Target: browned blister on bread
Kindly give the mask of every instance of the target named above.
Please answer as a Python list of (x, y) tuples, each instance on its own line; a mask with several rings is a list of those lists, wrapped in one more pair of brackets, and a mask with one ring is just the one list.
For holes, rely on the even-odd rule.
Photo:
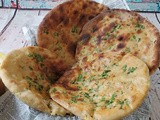
[(85, 24), (96, 16), (100, 13), (108, 9), (108, 7), (90, 0), (73, 0), (64, 3), (58, 6), (49, 12), (45, 17), (39, 26), (38, 31), (37, 40), (38, 46), (49, 49), (49, 50), (58, 55), (58, 58), (66, 60), (66, 64), (68, 68), (74, 64), (75, 62), (75, 52), (78, 39), (82, 29)]
[(80, 42), (77, 48), (77, 54), (76, 56), (78, 60), (82, 57), (92, 53), (92, 52), (97, 53), (101, 51), (106, 51), (111, 53), (108, 54), (120, 54), (123, 56), (129, 53), (130, 53), (139, 58), (147, 64), (149, 68), (151, 74), (158, 68), (159, 62), (159, 56), (160, 50), (159, 52), (160, 40), (160, 34), (157, 28), (137, 13), (135, 12), (124, 10), (117, 9), (113, 10), (107, 11), (94, 18), (90, 23), (89, 21), (84, 27), (81, 35)]

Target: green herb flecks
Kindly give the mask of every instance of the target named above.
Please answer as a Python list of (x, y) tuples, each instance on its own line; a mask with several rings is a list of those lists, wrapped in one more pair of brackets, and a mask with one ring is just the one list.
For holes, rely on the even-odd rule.
[(73, 96), (72, 95), (71, 100), (73, 103), (77, 103), (78, 94), (77, 96)]
[(33, 79), (28, 76), (25, 77), (25, 78), (28, 83), (30, 88), (33, 87), (40, 92), (43, 90), (43, 86), (34, 81), (33, 80)]
[(93, 88), (88, 90), (90, 92), (88, 93), (93, 93)]
[(134, 35), (129, 39), (132, 41), (136, 41), (136, 36)]
[(123, 72), (126, 72), (127, 68), (127, 65), (124, 65), (122, 68)]
[(126, 72), (127, 70), (127, 74), (130, 74), (134, 72), (137, 68), (138, 67), (131, 67), (127, 68), (127, 65), (124, 65), (122, 68), (123, 72)]
[(76, 81), (78, 82), (82, 82), (83, 80), (83, 76), (84, 75), (80, 74), (77, 79)]
[(103, 96), (100, 101), (100, 102), (104, 102), (106, 100), (104, 96)]
[(118, 63), (113, 63), (112, 66), (118, 66)]
[(71, 30), (72, 33), (78, 33), (78, 30), (76, 26), (73, 26)]
[(145, 29), (145, 28), (142, 24), (138, 23), (136, 23), (135, 27), (139, 29)]
[(54, 93), (58, 90), (55, 88), (51, 91)]
[(110, 46), (109, 45), (108, 50), (110, 50), (114, 47), (112, 46)]
[(107, 107), (112, 104), (115, 100), (116, 96), (117, 96), (115, 92), (110, 99), (111, 100), (107, 100), (105, 104), (106, 108)]
[(106, 33), (106, 35), (102, 36), (101, 40), (108, 40), (111, 35), (110, 33)]
[(30, 53), (28, 56), (33, 58), (36, 59), (37, 62), (43, 62), (44, 60), (44, 56), (43, 58), (40, 54), (34, 53)]
[(106, 36), (109, 37), (112, 35), (110, 33), (106, 33)]
[(141, 38), (139, 38), (138, 37), (137, 42), (140, 42), (141, 40)]
[(108, 73), (112, 71), (110, 70), (105, 70), (100, 76), (101, 78), (105, 78), (108, 77)]
[(90, 99), (90, 97), (88, 93), (84, 93), (84, 96), (89, 99)]
[(125, 53), (127, 53), (131, 52), (130, 48), (127, 47), (125, 50)]
[(43, 74), (38, 74), (37, 77), (38, 80), (44, 80), (45, 78)]
[(76, 83), (81, 82), (85, 79), (83, 79), (83, 75), (81, 73), (75, 80), (71, 81), (71, 84), (78, 84)]
[(117, 24), (111, 31), (111, 33), (112, 33), (121, 28), (121, 25)]
[(129, 39), (132, 41), (140, 42), (141, 40), (141, 38), (139, 38), (134, 35)]
[(95, 48), (96, 53), (99, 53), (100, 51), (100, 49), (99, 48)]
[(127, 74), (133, 73), (137, 68), (138, 67), (129, 67), (128, 70)]
[(129, 102), (128, 99), (123, 99), (125, 100), (119, 100), (118, 103), (120, 105), (120, 109), (123, 109), (124, 104), (125, 105), (129, 106)]
[(94, 77), (96, 76), (90, 76), (88, 80), (90, 81), (94, 80)]
[(83, 88), (81, 86), (77, 86), (78, 90), (81, 90)]

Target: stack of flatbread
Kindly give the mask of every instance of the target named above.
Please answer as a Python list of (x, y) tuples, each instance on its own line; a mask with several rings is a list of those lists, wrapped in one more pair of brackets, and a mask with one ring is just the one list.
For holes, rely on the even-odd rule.
[(63, 3), (52, 10), (47, 14), (39, 26), (37, 38), (38, 47), (27, 47), (12, 51), (5, 58), (1, 66), (0, 75), (7, 88), (17, 97), (25, 103), (34, 108), (52, 115), (59, 115), (63, 116), (67, 114), (74, 114), (84, 120), (113, 120), (120, 119), (128, 115), (140, 106), (148, 92), (150, 85), (150, 76), (157, 68), (159, 64), (159, 57), (160, 33), (152, 24), (138, 14), (130, 11), (117, 9), (111, 10), (107, 7), (92, 1), (86, 0), (76, 0)]

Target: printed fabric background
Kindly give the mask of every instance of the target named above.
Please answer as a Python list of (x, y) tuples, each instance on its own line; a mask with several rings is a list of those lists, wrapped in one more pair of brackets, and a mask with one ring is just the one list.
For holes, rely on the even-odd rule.
[[(1, 7), (10, 8), (28, 9), (52, 9), (55, 4), (55, 2), (60, 2), (64, 0), (0, 0), (0, 5)], [(131, 10), (140, 11), (156, 12), (160, 12), (160, 0), (126, 0), (126, 1), (128, 4)], [(18, 4), (18, 5), (16, 4), (17, 2)]]

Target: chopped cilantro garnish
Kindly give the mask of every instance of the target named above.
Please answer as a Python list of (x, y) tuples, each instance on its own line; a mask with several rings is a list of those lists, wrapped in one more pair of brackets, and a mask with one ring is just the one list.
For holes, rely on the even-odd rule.
[(145, 29), (145, 28), (142, 24), (138, 23), (136, 23), (135, 27), (141, 29)]
[(110, 33), (105, 33), (107, 34), (100, 39), (104, 40), (106, 40), (112, 35)]
[(83, 77), (82, 74), (80, 74), (77, 79), (77, 82), (82, 82), (83, 81)]
[(108, 36), (112, 35), (110, 33), (106, 33), (106, 36), (110, 37)]
[(127, 73), (128, 74), (132, 73), (138, 68), (136, 67), (129, 67), (128, 70), (127, 69), (127, 65), (124, 65), (122, 68), (124, 73), (125, 72), (127, 71)]
[(88, 93), (84, 93), (84, 96), (89, 99), (90, 97)]
[(52, 91), (52, 92), (56, 92), (57, 90), (55, 87)]
[(100, 39), (103, 40), (107, 40), (109, 38), (106, 36), (104, 36)]
[(111, 31), (111, 33), (115, 32), (116, 30), (121, 28), (121, 25), (117, 24)]
[(38, 74), (37, 77), (37, 79), (42, 80), (44, 80), (44, 75), (42, 74)]
[(112, 66), (118, 66), (118, 63), (113, 63)]
[(94, 78), (94, 76), (90, 76), (89, 79), (89, 81), (92, 81)]
[(129, 106), (129, 102), (128, 99), (123, 99), (125, 100), (120, 100), (119, 99), (118, 104), (120, 104), (120, 109), (123, 109), (123, 107), (126, 103), (127, 106)]
[(133, 41), (140, 42), (141, 40), (141, 38), (139, 38), (134, 35), (130, 38), (132, 42)]
[(100, 101), (102, 102), (106, 100), (104, 96), (103, 96)]
[(71, 30), (72, 33), (78, 33), (78, 30), (76, 26), (73, 26)]
[(100, 76), (102, 77), (100, 78), (104, 78), (108, 77), (108, 73), (112, 71), (110, 70), (105, 70)]
[(137, 42), (140, 42), (141, 40), (141, 38), (138, 38)]
[(118, 104), (120, 104), (121, 107), (119, 108), (122, 109), (123, 108), (124, 102), (125, 101), (120, 100), (119, 99)]
[(78, 90), (81, 90), (83, 88), (81, 86), (77, 86)]
[(114, 101), (116, 96), (117, 96), (116, 93), (114, 93), (111, 98), (111, 101)]
[(32, 87), (33, 86), (36, 90), (41, 91), (42, 91), (43, 87), (43, 86), (39, 84), (35, 81), (31, 80), (33, 79), (28, 76), (25, 77), (25, 78), (29, 85), (29, 87)]
[(122, 68), (124, 73), (127, 69), (127, 65), (124, 65)]
[(108, 49), (109, 50), (111, 50), (113, 46), (109, 46)]
[(130, 48), (127, 47), (125, 50), (125, 53), (127, 53), (131, 52)]
[(117, 95), (116, 94), (115, 92), (110, 99), (111, 100), (107, 100), (105, 106), (106, 104), (106, 107), (114, 102)]
[(78, 96), (72, 96), (71, 99), (72, 102), (77, 103), (77, 100)]
[(36, 59), (37, 62), (43, 62), (44, 60), (44, 56), (43, 58), (40, 54), (34, 53), (30, 53), (28, 56), (33, 58)]
[(133, 73), (137, 68), (138, 67), (130, 67), (129, 69), (128, 67), (128, 71), (127, 74)]
[(98, 54), (100, 51), (100, 49), (99, 48), (95, 48), (95, 50)]
[(92, 93), (93, 92), (93, 88), (88, 90), (90, 91), (88, 92)]

